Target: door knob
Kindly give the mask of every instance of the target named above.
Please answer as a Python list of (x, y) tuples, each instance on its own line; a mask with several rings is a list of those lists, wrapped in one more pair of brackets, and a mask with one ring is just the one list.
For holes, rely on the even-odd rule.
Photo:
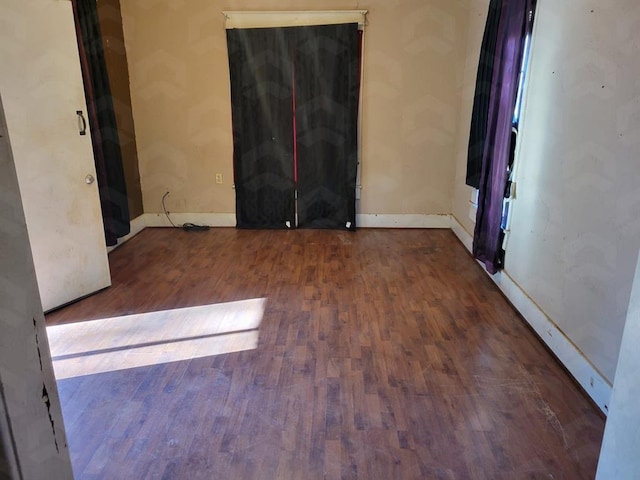
[(87, 174), (85, 178), (85, 180), (86, 184), (91, 185), (93, 182), (94, 184), (95, 179), (91, 174)]

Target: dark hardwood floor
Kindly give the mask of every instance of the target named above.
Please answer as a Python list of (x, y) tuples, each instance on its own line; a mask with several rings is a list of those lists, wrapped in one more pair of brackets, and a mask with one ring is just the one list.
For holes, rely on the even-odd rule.
[[(110, 254), (113, 287), (47, 316), (48, 325), (265, 298), (256, 349), (214, 351), (173, 362), (170, 352), (180, 352), (180, 334), (153, 344), (162, 351), (156, 364), (69, 377), (58, 382), (76, 479), (492, 479), (593, 479), (604, 426), (602, 417), (448, 230), (262, 231), (223, 229), (189, 233), (176, 229), (148, 229)], [(134, 345), (122, 350), (105, 344), (102, 349), (135, 358)], [(77, 362), (91, 364), (91, 352), (77, 355)], [(176, 332), (190, 321), (177, 319)], [(66, 342), (83, 341), (69, 333)], [(225, 345), (233, 348), (232, 335)]]

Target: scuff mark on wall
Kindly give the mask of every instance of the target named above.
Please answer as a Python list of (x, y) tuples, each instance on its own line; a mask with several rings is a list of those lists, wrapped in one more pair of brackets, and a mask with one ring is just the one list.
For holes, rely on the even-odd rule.
[(35, 338), (38, 356), (39, 360), (40, 368), (41, 372), (43, 369), (42, 360), (39, 341), (39, 337), (38, 335), (36, 319), (34, 318), (33, 317), (33, 322), (35, 333)]
[(44, 402), (47, 408), (48, 416), (51, 424), (54, 441), (57, 452), (60, 453), (56, 435), (55, 424), (51, 414), (51, 404), (46, 386), (43, 382), (43, 388), (42, 397)]

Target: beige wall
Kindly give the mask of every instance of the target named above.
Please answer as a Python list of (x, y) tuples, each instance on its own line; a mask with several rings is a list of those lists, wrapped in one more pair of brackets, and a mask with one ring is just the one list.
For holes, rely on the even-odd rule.
[[(149, 0), (142, 2), (122, 2), (122, 8), (145, 213), (160, 212), (162, 194), (169, 189), (168, 208), (175, 212), (208, 213), (234, 213), (235, 200), (232, 188), (232, 143), (228, 62), (222, 10), (369, 9), (364, 64), (364, 88), (362, 196), (358, 213), (415, 214), (447, 214), (451, 212), (451, 195), (455, 166), (453, 162), (460, 100), (459, 87), (465, 55), (468, 15), (465, 1), (437, 0), (373, 0), (367, 3), (335, 0), (287, 1), (236, 1), (231, 4), (218, 0), (171, 1)], [(223, 173), (224, 184), (215, 185), (215, 173)]]
[[(517, 198), (513, 204), (511, 229), (506, 252), (505, 271), (609, 381), (613, 381), (640, 241), (640, 187), (640, 119), (638, 103), (640, 96), (640, 64), (637, 60), (640, 33), (636, 27), (640, 18), (640, 10), (633, 0), (603, 3), (593, 0), (540, 0), (535, 27), (528, 89), (516, 166)], [(464, 185), (464, 133), (461, 129), (458, 145), (454, 214), (468, 230), (473, 228), (468, 218), (470, 189)], [(478, 16), (471, 27), (467, 80), (474, 78), (484, 19)], [(471, 99), (466, 95), (460, 127), (468, 129)], [(486, 0), (475, 2), (486, 11)]]

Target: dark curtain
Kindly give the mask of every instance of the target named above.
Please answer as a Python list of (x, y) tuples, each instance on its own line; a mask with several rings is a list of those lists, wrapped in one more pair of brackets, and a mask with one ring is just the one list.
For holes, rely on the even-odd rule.
[(466, 184), (475, 188), (479, 188), (484, 146), (487, 129), (488, 111), (492, 88), (494, 59), (495, 55), (499, 21), (502, 8), (502, 0), (490, 0), (489, 9), (480, 54), (475, 90), (469, 141), (466, 180)]
[(482, 159), (479, 183), (478, 207), (473, 244), (473, 255), (485, 264), (488, 272), (494, 273), (502, 267), (503, 261), (502, 241), (503, 233), (501, 226), (503, 203), (507, 181), (507, 173), (510, 154), (512, 123), (524, 46), (524, 40), (532, 25), (530, 13), (535, 5), (533, 0), (504, 0), (490, 3), (495, 9), (495, 3), (500, 3), (499, 22), (491, 28), (496, 28), (495, 44), (491, 84), (486, 112), (473, 112), (481, 116), (480, 121), (486, 114), (486, 132), (482, 152)]
[(295, 226), (293, 140), (292, 71), (289, 59), (289, 35), (286, 28), (266, 28), (262, 29), (227, 29), (227, 36), (231, 82), (231, 96), (234, 154), (234, 177), (236, 193), (237, 228), (286, 228)]
[(355, 196), (358, 151), (357, 138), (359, 71), (359, 37), (357, 24), (344, 24), (295, 28), (295, 50), (293, 60), (295, 75), (298, 191), (298, 227), (356, 229)]
[(105, 60), (102, 39), (95, 0), (73, 0), (72, 3), (87, 106), (102, 214), (107, 245), (116, 245), (117, 239), (130, 233), (130, 219), (123, 165), (113, 103)]

